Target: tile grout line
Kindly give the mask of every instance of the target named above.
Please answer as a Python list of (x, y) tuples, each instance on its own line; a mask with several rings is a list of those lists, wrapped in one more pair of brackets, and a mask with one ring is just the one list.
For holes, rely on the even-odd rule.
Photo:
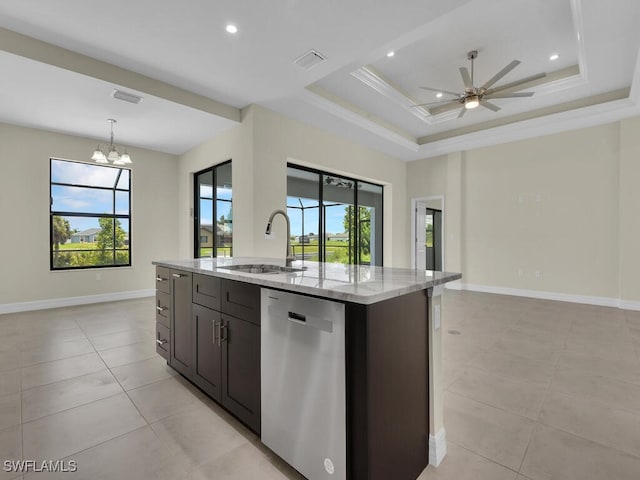
[[(557, 366), (560, 360), (560, 354), (555, 360), (553, 366), (553, 373), (550, 381), (546, 389), (542, 403), (533, 429), (531, 430), (528, 443), (518, 469), (518, 473), (520, 474), (533, 439), (534, 434), (538, 429), (540, 425), (544, 425), (541, 418), (544, 407), (548, 400), (549, 396), (557, 371)], [(563, 351), (566, 351), (567, 341), (569, 334), (567, 334), (563, 342)], [(573, 326), (575, 319), (572, 318), (569, 329), (569, 333)]]
[(450, 443), (472, 454), (482, 458), (494, 464), (509, 470), (517, 475), (520, 473), (511, 467), (510, 467), (499, 462), (494, 459), (488, 457), (479, 452), (470, 449), (453, 441), (447, 440), (447, 443)]

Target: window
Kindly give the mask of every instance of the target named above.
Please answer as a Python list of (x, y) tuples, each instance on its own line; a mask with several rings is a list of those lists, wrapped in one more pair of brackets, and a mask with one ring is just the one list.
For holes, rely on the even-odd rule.
[(231, 160), (224, 163), (196, 173), (194, 175), (194, 258), (232, 256), (233, 226), (232, 191), (232, 173)]
[(287, 171), (287, 211), (291, 221), (291, 243), (294, 256), (298, 259), (336, 263), (370, 265), (382, 265), (382, 225), (383, 187), (375, 184), (316, 170), (289, 165)]
[(130, 214), (131, 196), (131, 171), (125, 168), (90, 164), (51, 158), (50, 166), (50, 270), (75, 269), (98, 267), (131, 266), (131, 218)]

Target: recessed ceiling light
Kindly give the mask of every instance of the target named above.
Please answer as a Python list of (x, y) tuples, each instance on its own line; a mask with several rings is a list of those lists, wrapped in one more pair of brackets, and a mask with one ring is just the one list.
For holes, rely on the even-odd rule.
[(436, 95), (437, 98), (441, 98), (443, 97), (443, 93), (442, 92), (438, 92)]
[(559, 57), (559, 55), (557, 54), (552, 54), (549, 58), (549, 60), (554, 61), (558, 59)]
[(226, 27), (226, 31), (229, 33), (233, 34), (237, 33), (238, 29), (237, 26), (236, 26), (232, 24), (228, 24)]
[(395, 54), (395, 52), (393, 51), (391, 51), (387, 53), (387, 57), (393, 57)]

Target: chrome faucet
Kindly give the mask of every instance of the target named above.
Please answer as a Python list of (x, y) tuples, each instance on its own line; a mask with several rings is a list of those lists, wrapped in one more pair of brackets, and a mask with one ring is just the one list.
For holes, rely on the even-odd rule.
[(269, 218), (265, 232), (266, 235), (271, 235), (271, 231), (272, 223), (274, 218), (277, 214), (281, 214), (285, 218), (287, 227), (287, 232), (286, 255), (286, 266), (291, 266), (291, 263), (297, 259), (292, 255), (290, 239), (291, 234), (290, 229), (290, 220), (286, 212), (279, 209), (272, 212)]

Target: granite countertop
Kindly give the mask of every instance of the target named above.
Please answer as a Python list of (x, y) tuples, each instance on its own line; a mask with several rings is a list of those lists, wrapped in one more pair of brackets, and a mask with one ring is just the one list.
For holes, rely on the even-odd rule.
[(305, 271), (261, 274), (228, 270), (224, 268), (232, 265), (255, 264), (273, 264), (281, 266), (285, 265), (284, 259), (252, 257), (219, 257), (170, 261), (153, 261), (154, 265), (182, 270), (260, 285), (310, 295), (361, 304), (372, 304), (380, 301), (444, 284), (461, 278), (461, 273), (452, 273), (384, 267), (348, 265), (333, 263), (324, 263), (305, 261), (296, 261), (291, 266), (295, 268), (304, 268)]

